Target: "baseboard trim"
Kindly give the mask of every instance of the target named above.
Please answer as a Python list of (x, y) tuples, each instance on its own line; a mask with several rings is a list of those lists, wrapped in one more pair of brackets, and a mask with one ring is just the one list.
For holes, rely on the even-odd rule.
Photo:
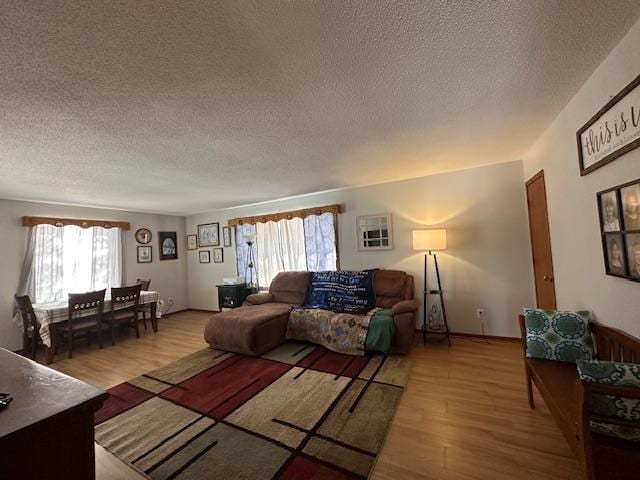
[(205, 313), (210, 313), (214, 314), (219, 313), (221, 312), (218, 310), (200, 309), (192, 308), (188, 308), (182, 311), (189, 311)]
[(471, 334), (467, 333), (463, 333), (451, 332), (450, 335), (455, 337), (480, 339), (500, 341), (511, 342), (521, 342), (521, 338), (517, 337), (496, 336), (492, 335)]
[[(511, 337), (501, 336), (487, 335), (466, 333), (450, 332), (450, 336), (453, 337), (465, 338), (478, 339), (499, 341), (512, 342), (516, 342), (521, 343), (521, 337)], [(422, 335), (422, 329), (416, 329), (414, 333)], [(444, 335), (444, 332), (439, 333), (428, 333), (431, 335)]]

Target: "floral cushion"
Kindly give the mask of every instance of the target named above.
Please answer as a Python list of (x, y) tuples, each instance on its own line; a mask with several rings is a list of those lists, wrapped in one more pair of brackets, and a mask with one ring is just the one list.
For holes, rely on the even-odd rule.
[(526, 332), (526, 357), (546, 359), (574, 363), (579, 359), (590, 360), (594, 358), (593, 342), (589, 325), (589, 312), (582, 311), (571, 312), (535, 309), (524, 309)]
[[(591, 421), (591, 431), (602, 434), (634, 441), (640, 441), (640, 400), (607, 395), (592, 395), (591, 412), (599, 416), (614, 417), (626, 420), (639, 421), (638, 428), (624, 426), (598, 421)], [(576, 364), (580, 378), (587, 382), (635, 387), (640, 388), (640, 364), (612, 362), (608, 361), (592, 361), (578, 360)]]

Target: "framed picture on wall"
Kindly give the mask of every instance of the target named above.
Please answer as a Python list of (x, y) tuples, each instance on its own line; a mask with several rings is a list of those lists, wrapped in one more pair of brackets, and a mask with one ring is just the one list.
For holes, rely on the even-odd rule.
[(197, 241), (197, 235), (187, 235), (187, 249), (190, 250), (195, 250), (198, 248)]
[(211, 262), (210, 251), (208, 250), (200, 250), (199, 253), (199, 263), (209, 263)]
[(629, 182), (597, 193), (597, 200), (604, 261), (606, 274), (640, 282), (640, 179)]
[(178, 258), (177, 236), (177, 232), (159, 232), (160, 254), (160, 260), (173, 260)]
[(604, 232), (619, 232), (621, 229), (620, 203), (618, 197), (618, 190), (612, 190), (601, 195), (600, 199), (601, 231)]
[(627, 249), (628, 266), (629, 276), (634, 279), (640, 281), (640, 232), (635, 234), (629, 234), (625, 235), (625, 238)]
[(605, 261), (607, 273), (611, 275), (620, 276), (626, 276), (627, 273), (625, 257), (623, 238), (622, 234), (606, 234), (604, 240), (606, 251)]
[(640, 146), (640, 122), (638, 122), (638, 105), (640, 105), (640, 74), (613, 98), (584, 125), (577, 133), (577, 139), (580, 173), (584, 176)]
[(640, 231), (640, 182), (624, 187), (620, 191), (623, 214), (624, 231)]
[(231, 247), (232, 245), (232, 238), (231, 227), (225, 226), (224, 226), (222, 230), (223, 234), (223, 246), (226, 247)]
[(137, 249), (137, 263), (152, 263), (152, 247), (150, 246), (138, 246)]
[(214, 248), (213, 251), (214, 263), (223, 263), (224, 261), (224, 250), (221, 248)]
[(358, 216), (356, 220), (356, 229), (358, 237), (358, 249), (362, 251), (377, 250), (388, 250), (393, 248), (391, 217), (390, 213), (379, 214), (362, 216)]
[(198, 246), (202, 248), (203, 247), (211, 247), (220, 245), (219, 236), (219, 223), (213, 223), (198, 225)]

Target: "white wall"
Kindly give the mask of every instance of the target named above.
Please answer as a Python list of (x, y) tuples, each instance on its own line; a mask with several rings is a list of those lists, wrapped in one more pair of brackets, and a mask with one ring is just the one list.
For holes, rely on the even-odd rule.
[(640, 336), (640, 284), (605, 275), (596, 199), (598, 191), (640, 178), (640, 148), (583, 177), (579, 174), (576, 132), (617, 93), (640, 73), (640, 23), (638, 21), (598, 68), (524, 157), (525, 178), (529, 178), (543, 168), (545, 172), (556, 289), (558, 307), (562, 309), (587, 309), (593, 312), (597, 320), (609, 325), (618, 327), (636, 336)]
[[(126, 284), (133, 284), (137, 278), (152, 278), (152, 289), (157, 290), (165, 300), (172, 298), (175, 303), (173, 311), (187, 308), (186, 277), (185, 217), (170, 216), (47, 204), (0, 200), (0, 246), (2, 250), (0, 257), (0, 346), (14, 350), (21, 348), (21, 336), (16, 326), (11, 319), (13, 307), (13, 296), (16, 292), (25, 251), (27, 230), (21, 223), (21, 216), (50, 216), (68, 218), (80, 218), (128, 221), (131, 225), (131, 230), (123, 234), (123, 261)], [(153, 248), (153, 262), (149, 264), (138, 264), (136, 256), (136, 242), (134, 238), (135, 231), (142, 227), (150, 228), (154, 236), (151, 244)], [(158, 231), (176, 231), (178, 236), (178, 260), (159, 261)]]
[[(223, 210), (186, 217), (187, 234), (196, 233), (198, 224), (220, 221), (221, 228), (230, 218), (338, 203), (342, 204), (344, 211), (339, 217), (339, 246), (342, 269), (358, 269), (376, 267), (402, 269), (415, 275), (417, 298), (422, 299), (423, 255), (412, 250), (411, 229), (423, 227), (445, 227), (448, 231), (449, 250), (439, 256), (445, 298), (452, 331), (480, 334), (480, 327), (475, 318), (476, 308), (484, 308), (487, 325), (486, 335), (518, 336), (517, 315), (523, 306), (532, 305), (533, 300), (531, 263), (524, 191), (522, 163), (520, 161), (365, 187), (315, 194), (251, 206)], [(234, 276), (236, 272), (234, 248), (224, 248), (224, 264), (199, 264), (197, 251), (187, 251), (189, 306), (201, 309), (218, 309), (215, 285), (225, 276)], [(356, 215), (392, 212), (395, 249), (389, 251), (361, 252), (357, 250), (355, 228)]]

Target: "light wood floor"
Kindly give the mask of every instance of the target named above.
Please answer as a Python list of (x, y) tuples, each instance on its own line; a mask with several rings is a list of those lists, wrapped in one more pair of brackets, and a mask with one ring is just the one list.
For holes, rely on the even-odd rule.
[[(537, 408), (530, 411), (526, 401), (520, 345), (514, 343), (494, 341), (488, 342), (456, 338), (451, 349), (442, 344), (415, 345), (410, 355), (413, 365), (410, 380), (399, 406), (385, 445), (371, 477), (377, 480), (499, 480), (503, 479), (568, 480), (581, 479), (580, 471), (566, 443), (540, 398), (536, 394)], [(115, 347), (107, 346), (101, 351), (94, 347), (79, 349), (72, 360), (64, 358), (55, 363), (51, 367), (102, 388), (108, 388), (205, 347), (202, 333), (208, 314), (197, 312), (183, 312), (161, 320), (158, 334), (147, 332), (138, 340), (133, 337), (121, 339)], [(96, 444), (97, 480), (139, 480), (144, 478)]]

